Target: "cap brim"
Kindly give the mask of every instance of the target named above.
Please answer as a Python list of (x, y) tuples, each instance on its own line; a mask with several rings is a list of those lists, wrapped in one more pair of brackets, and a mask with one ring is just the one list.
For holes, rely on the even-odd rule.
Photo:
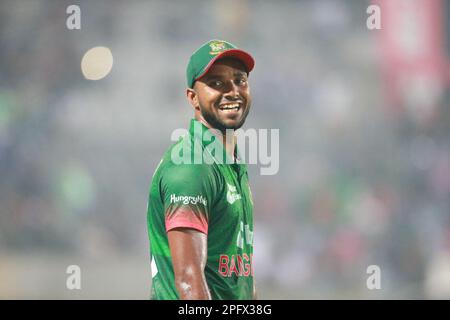
[(245, 66), (247, 72), (251, 72), (254, 68), (255, 62), (252, 56), (248, 53), (240, 49), (230, 49), (220, 53), (211, 60), (208, 64), (203, 72), (198, 76), (194, 79), (194, 81), (198, 80), (205, 75), (216, 61), (222, 58), (228, 57), (231, 58), (235, 58), (242, 62)]

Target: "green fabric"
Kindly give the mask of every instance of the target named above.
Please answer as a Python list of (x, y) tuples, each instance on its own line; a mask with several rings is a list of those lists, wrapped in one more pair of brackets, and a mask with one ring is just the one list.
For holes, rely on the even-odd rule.
[[(166, 218), (181, 215), (184, 219), (186, 226), (190, 227), (191, 218), (197, 221), (204, 221), (207, 229), (208, 243), (208, 256), (205, 271), (206, 280), (213, 299), (252, 299), (253, 291), (253, 271), (251, 264), (253, 253), (253, 205), (248, 180), (247, 168), (245, 164), (235, 163), (231, 164), (221, 163), (219, 154), (212, 154), (212, 164), (174, 164), (170, 156), (174, 148), (190, 152), (193, 157), (200, 152), (204, 153), (205, 148), (211, 143), (209, 135), (206, 140), (203, 134), (208, 129), (201, 123), (193, 119), (188, 134), (168, 149), (155, 172), (150, 189), (147, 217), (152, 264), (157, 270), (152, 279), (152, 299), (179, 299), (175, 285), (173, 269), (166, 228)], [(179, 148), (183, 144), (189, 148)], [(196, 127), (202, 130), (194, 132)], [(195, 144), (201, 148), (194, 148)]]

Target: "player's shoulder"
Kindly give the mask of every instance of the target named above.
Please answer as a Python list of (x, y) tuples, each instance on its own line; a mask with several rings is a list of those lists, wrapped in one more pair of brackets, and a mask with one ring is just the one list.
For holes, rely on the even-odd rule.
[[(219, 169), (216, 163), (204, 163), (196, 164), (188, 162), (180, 162), (173, 153), (182, 149), (174, 149), (177, 145), (180, 146), (184, 141), (181, 140), (170, 146), (164, 155), (152, 181), (153, 186), (162, 192), (195, 192), (202, 192), (212, 197), (220, 193), (225, 183), (224, 178)], [(184, 148), (185, 151), (190, 149)]]
[(217, 169), (215, 168), (215, 164), (211, 162), (200, 161), (200, 163), (196, 163), (195, 159), (201, 159), (198, 154), (203, 151), (200, 149), (195, 151), (191, 141), (186, 137), (173, 144), (166, 152), (161, 160), (160, 171), (161, 176), (167, 179), (176, 180), (184, 178), (188, 178), (203, 179), (216, 174)]

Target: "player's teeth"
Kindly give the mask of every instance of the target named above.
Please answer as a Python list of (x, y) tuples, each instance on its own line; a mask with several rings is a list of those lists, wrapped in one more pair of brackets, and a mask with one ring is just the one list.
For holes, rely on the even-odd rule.
[(230, 109), (238, 109), (239, 107), (239, 105), (237, 104), (229, 104), (231, 105), (226, 105), (221, 108), (226, 110)]

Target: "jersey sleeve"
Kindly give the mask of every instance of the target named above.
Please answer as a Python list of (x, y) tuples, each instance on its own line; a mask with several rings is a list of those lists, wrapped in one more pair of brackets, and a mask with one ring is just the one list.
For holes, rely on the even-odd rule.
[(211, 205), (214, 199), (215, 189), (215, 184), (211, 172), (210, 166), (202, 165), (172, 165), (165, 170), (161, 180), (161, 187), (164, 206), (166, 232), (176, 228), (183, 227), (195, 229), (203, 233), (208, 234), (208, 224)]

